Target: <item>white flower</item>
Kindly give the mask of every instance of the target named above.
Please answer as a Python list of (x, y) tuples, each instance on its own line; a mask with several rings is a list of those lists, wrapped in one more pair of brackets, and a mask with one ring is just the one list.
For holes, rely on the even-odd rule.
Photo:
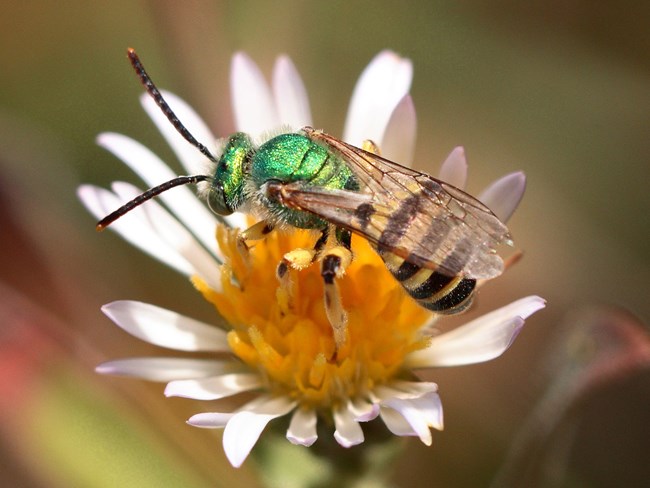
[[(199, 413), (187, 421), (197, 427), (224, 428), (223, 445), (232, 466), (241, 466), (270, 420), (291, 414), (287, 437), (293, 443), (308, 446), (316, 441), (317, 417), (327, 415), (333, 419), (335, 440), (345, 448), (364, 441), (361, 423), (380, 417), (392, 433), (399, 436), (416, 436), (430, 446), (432, 428), (443, 429), (443, 415), (436, 384), (411, 380), (410, 370), (475, 363), (498, 357), (510, 346), (528, 316), (544, 307), (544, 300), (535, 296), (523, 298), (431, 340), (421, 336), (433, 320), (430, 314), (415, 304), (390, 275), (380, 259), (362, 239), (353, 240), (355, 259), (341, 282), (341, 292), (349, 317), (350, 338), (333, 361), (331, 331), (323, 312), (322, 295), (318, 290), (319, 271), (308, 268), (294, 276), (299, 295), (292, 307), (276, 291), (275, 266), (285, 251), (305, 245), (309, 236), (302, 232), (279, 236), (274, 233), (252, 250), (253, 265), (244, 266), (232, 231), (219, 227), (217, 247), (213, 237), (219, 220), (185, 187), (160, 195), (168, 210), (153, 200), (117, 220), (111, 227), (133, 244), (190, 278), (233, 328), (226, 331), (158, 307), (135, 301), (118, 301), (103, 306), (103, 312), (120, 327), (140, 339), (169, 349), (221, 353), (211, 360), (167, 357), (125, 359), (105, 362), (96, 371), (168, 383), (164, 394), (212, 401), (245, 392), (255, 392), (255, 398), (234, 411)], [(363, 73), (353, 93), (343, 138), (358, 146), (367, 138), (377, 142), (385, 157), (410, 165), (415, 141), (416, 117), (409, 91), (412, 74), (411, 62), (386, 50), (375, 57)], [(240, 53), (233, 57), (231, 85), (237, 130), (259, 135), (286, 126), (297, 128), (312, 124), (306, 89), (289, 58), (280, 56), (275, 66), (271, 88), (249, 57)], [(151, 187), (176, 176), (166, 165), (145, 147), (125, 136), (105, 132), (97, 141), (131, 167)], [(206, 158), (180, 136), (146, 94), (141, 101), (189, 174), (203, 173)], [(504, 221), (512, 215), (524, 192), (525, 176), (515, 172), (493, 183), (479, 197)], [(79, 197), (98, 219), (142, 192), (129, 183), (115, 182), (111, 191), (88, 185), (79, 188)], [(171, 93), (163, 92), (166, 100), (189, 131), (212, 152), (217, 152), (217, 140), (192, 109)], [(464, 189), (468, 166), (462, 148), (456, 148), (442, 165), (439, 178)], [(246, 227), (246, 216), (237, 213), (223, 220), (228, 227)]]

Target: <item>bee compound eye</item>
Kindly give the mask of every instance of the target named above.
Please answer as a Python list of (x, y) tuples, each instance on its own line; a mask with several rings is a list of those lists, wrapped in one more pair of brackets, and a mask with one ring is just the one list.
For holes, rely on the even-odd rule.
[(216, 214), (222, 216), (226, 216), (232, 214), (233, 212), (232, 208), (227, 204), (225, 192), (222, 184), (220, 183), (215, 184), (213, 183), (210, 188), (207, 201), (209, 208)]

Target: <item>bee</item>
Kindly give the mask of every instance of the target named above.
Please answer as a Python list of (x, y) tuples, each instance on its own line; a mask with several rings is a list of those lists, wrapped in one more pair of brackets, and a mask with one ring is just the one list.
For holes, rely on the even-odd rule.
[(393, 276), (422, 307), (440, 314), (451, 314), (463, 311), (471, 304), (478, 280), (493, 278), (503, 272), (504, 262), (494, 249), (510, 239), (507, 227), (480, 201), (454, 186), (381, 157), (376, 147), (369, 141), (360, 149), (319, 130), (305, 127), (298, 131), (278, 135), (257, 146), (246, 133), (236, 133), (227, 138), (221, 154), (217, 157), (193, 137), (175, 115), (145, 70), (134, 50), (128, 49), (128, 58), (147, 91), (178, 132), (214, 164), (211, 174), (178, 177), (148, 190), (98, 222), (96, 230), (101, 230), (140, 204), (176, 186), (195, 184), (211, 209), (218, 215), (227, 215), (237, 211), (251, 212), (261, 218), (260, 222), (242, 233), (242, 241), (259, 239), (275, 228), (298, 228), (319, 231), (320, 235), (313, 249), (296, 250), (287, 254), (278, 268), (278, 276), (282, 279), (290, 267), (300, 269), (319, 259), (325, 287), (326, 310), (339, 345), (344, 341), (345, 313), (340, 304), (336, 282), (352, 259), (350, 247), (352, 233), (367, 239), (382, 258)]

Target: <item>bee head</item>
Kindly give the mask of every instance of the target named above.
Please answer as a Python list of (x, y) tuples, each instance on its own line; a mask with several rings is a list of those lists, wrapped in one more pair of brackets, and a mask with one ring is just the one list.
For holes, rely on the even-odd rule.
[(222, 154), (217, 163), (214, 174), (209, 184), (207, 199), (208, 204), (212, 211), (219, 215), (228, 215), (234, 212), (243, 202), (246, 167), (254, 151), (253, 145), (249, 135), (242, 133), (235, 133), (228, 138)]

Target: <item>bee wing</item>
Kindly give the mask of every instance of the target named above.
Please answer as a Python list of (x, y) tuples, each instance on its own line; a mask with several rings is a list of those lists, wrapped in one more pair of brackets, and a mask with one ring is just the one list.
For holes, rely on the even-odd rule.
[(498, 245), (509, 240), (508, 229), (485, 205), (465, 192), (423, 173), (410, 169), (348, 144), (324, 133), (305, 127), (304, 132), (311, 138), (325, 144), (344, 159), (359, 181), (361, 187), (360, 191), (332, 190), (296, 183), (283, 185), (283, 203), (288, 206), (311, 212), (338, 226), (343, 227), (368, 239), (381, 251), (389, 251), (418, 266), (434, 269), (453, 276), (460, 274), (470, 278), (485, 279), (499, 275), (503, 269), (503, 261), (494, 251)]

